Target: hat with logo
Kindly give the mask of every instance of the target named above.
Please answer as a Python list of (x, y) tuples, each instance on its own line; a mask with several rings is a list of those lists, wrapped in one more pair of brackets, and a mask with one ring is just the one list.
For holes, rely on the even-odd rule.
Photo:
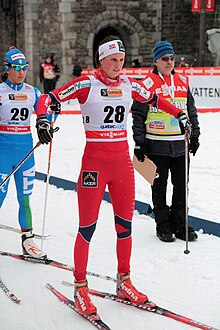
[(103, 59), (104, 58), (109, 55), (115, 54), (116, 53), (120, 53), (125, 54), (125, 48), (121, 40), (113, 40), (108, 42), (107, 42), (99, 46), (98, 52), (99, 54), (99, 60)]
[(161, 42), (157, 42), (153, 50), (154, 60), (155, 63), (158, 59), (167, 54), (171, 54), (175, 55), (175, 53), (171, 43), (166, 41), (159, 41)]
[(11, 48), (10, 46), (8, 53), (7, 51), (4, 57), (4, 67), (7, 72), (10, 68), (10, 64), (24, 65), (27, 64), (27, 61), (25, 56), (20, 50), (13, 46)]

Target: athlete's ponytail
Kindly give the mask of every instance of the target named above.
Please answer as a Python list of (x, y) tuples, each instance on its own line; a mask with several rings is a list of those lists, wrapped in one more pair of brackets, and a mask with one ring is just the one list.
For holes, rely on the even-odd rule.
[(8, 77), (8, 73), (6, 72), (4, 72), (0, 74), (0, 82), (5, 82), (6, 81)]

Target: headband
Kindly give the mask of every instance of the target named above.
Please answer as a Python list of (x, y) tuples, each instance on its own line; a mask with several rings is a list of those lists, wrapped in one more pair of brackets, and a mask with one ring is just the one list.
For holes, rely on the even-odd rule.
[(121, 53), (125, 54), (125, 49), (123, 43), (119, 40), (113, 40), (108, 42), (107, 42), (99, 46), (98, 52), (99, 54), (99, 60), (103, 59), (104, 58), (109, 55), (117, 53)]

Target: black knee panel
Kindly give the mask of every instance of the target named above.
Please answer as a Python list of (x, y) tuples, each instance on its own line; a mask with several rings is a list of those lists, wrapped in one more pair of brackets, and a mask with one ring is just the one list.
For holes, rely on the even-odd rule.
[(124, 219), (117, 215), (115, 215), (115, 226), (117, 234), (117, 237), (120, 239), (127, 238), (131, 236), (132, 228), (131, 223), (132, 222), (125, 219)]
[(96, 228), (96, 223), (98, 222), (95, 222), (95, 223), (89, 226), (85, 227), (79, 227), (79, 231), (84, 239), (88, 242), (90, 242)]

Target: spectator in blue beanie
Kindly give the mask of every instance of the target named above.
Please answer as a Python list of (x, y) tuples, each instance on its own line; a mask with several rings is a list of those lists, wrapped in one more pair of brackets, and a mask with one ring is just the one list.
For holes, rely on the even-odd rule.
[(175, 53), (173, 47), (170, 42), (164, 41), (159, 41), (155, 46), (153, 50), (154, 59), (154, 63), (155, 62), (160, 58), (167, 54), (175, 56)]
[[(179, 128), (178, 121), (171, 115), (165, 113), (162, 109), (135, 102), (132, 107), (133, 127), (133, 136), (135, 143), (134, 153), (139, 161), (144, 161), (145, 155), (156, 164), (159, 177), (155, 179), (152, 188), (152, 199), (154, 210), (156, 225), (156, 235), (161, 241), (168, 242), (172, 242), (177, 238), (182, 240), (186, 240), (186, 229), (185, 225), (186, 215), (186, 181), (185, 156), (189, 159), (189, 155), (185, 155), (185, 136), (183, 131)], [(179, 74), (174, 71), (175, 53), (172, 44), (167, 41), (158, 41), (153, 49), (153, 53), (154, 67), (152, 72), (142, 80), (149, 92), (154, 92), (176, 106), (182, 109), (189, 118), (191, 124), (192, 130), (189, 141), (189, 150), (194, 156), (199, 148), (199, 139), (200, 131), (197, 113), (193, 97), (190, 91), (188, 77)], [(173, 186), (172, 199), (170, 205), (168, 205), (167, 198), (167, 185), (169, 173), (171, 174), (171, 182)], [(197, 239), (197, 235), (192, 227), (188, 227), (188, 239), (191, 241)]]

